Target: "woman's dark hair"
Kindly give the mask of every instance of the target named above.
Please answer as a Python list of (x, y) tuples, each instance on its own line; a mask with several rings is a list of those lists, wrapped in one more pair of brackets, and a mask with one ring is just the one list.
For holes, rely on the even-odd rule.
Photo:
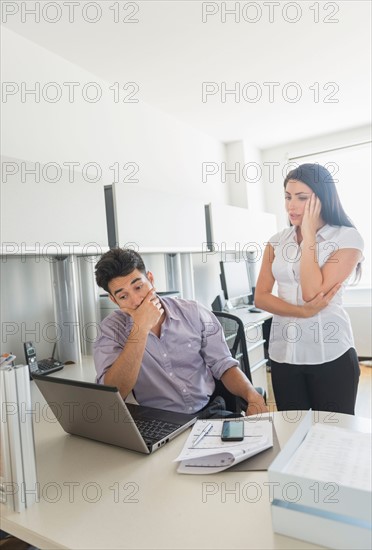
[[(335, 226), (340, 226), (355, 227), (355, 226), (345, 212), (342, 206), (332, 175), (323, 165), (307, 163), (299, 166), (288, 173), (284, 181), (284, 187), (285, 189), (289, 180), (295, 180), (300, 181), (307, 185), (321, 201), (321, 216), (325, 223)], [(357, 264), (355, 282), (360, 279), (361, 271), (361, 263)]]
[(146, 270), (145, 265), (140, 255), (135, 251), (130, 249), (114, 248), (105, 253), (97, 263), (95, 267), (95, 274), (97, 285), (105, 290), (109, 292), (108, 284), (113, 279), (117, 277), (129, 275), (133, 271), (137, 269), (146, 276)]
[(328, 225), (340, 226), (355, 227), (343, 209), (332, 175), (326, 168), (318, 164), (312, 164), (303, 164), (288, 173), (284, 181), (284, 187), (285, 189), (289, 180), (296, 180), (304, 183), (311, 188), (315, 195), (320, 199), (322, 207), (321, 210), (321, 217)]

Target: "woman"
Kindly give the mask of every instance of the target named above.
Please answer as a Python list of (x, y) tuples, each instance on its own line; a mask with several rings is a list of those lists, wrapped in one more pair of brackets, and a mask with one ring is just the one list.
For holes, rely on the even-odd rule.
[[(343, 210), (332, 176), (327, 169), (317, 164), (304, 164), (289, 172), (284, 182), (285, 202), (291, 226), (273, 236), (266, 247), (255, 293), (255, 305), (274, 314), (271, 330), (269, 350), (273, 388), (278, 410), (311, 409), (354, 414), (354, 410), (360, 371), (349, 318), (342, 305), (342, 294), (349, 278), (355, 271), (360, 276), (360, 263), (363, 258), (363, 240)], [(278, 297), (272, 294), (274, 283), (278, 284)]]

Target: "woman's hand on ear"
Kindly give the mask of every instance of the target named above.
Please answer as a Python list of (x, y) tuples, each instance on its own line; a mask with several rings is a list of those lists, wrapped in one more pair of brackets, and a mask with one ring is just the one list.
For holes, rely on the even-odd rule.
[(303, 238), (311, 237), (315, 236), (317, 231), (322, 224), (321, 215), (320, 216), (322, 204), (319, 198), (313, 193), (306, 203), (303, 217), (301, 226), (301, 230)]

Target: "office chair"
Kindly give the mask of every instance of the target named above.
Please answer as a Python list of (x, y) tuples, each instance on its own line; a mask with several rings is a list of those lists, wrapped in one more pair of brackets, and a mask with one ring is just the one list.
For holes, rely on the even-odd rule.
[[(217, 317), (222, 326), (227, 344), (230, 350), (232, 357), (238, 360), (240, 364), (240, 368), (252, 384), (252, 377), (250, 368), (248, 352), (245, 334), (244, 325), (240, 318), (229, 313), (218, 311), (211, 312)], [(247, 409), (247, 403), (241, 398), (233, 395), (226, 389), (222, 382), (216, 380), (216, 393), (224, 398), (226, 403), (227, 408), (233, 412), (239, 412)], [(256, 391), (262, 395), (266, 404), (266, 391), (261, 387), (255, 387)]]

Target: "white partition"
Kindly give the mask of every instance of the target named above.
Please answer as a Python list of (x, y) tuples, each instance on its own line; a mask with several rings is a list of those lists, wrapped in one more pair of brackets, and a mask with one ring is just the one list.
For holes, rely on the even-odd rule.
[(142, 253), (151, 252), (200, 252), (206, 240), (204, 206), (203, 202), (190, 199), (168, 193), (155, 191), (128, 184), (114, 184), (114, 203), (116, 220), (117, 238), (120, 246), (134, 246)]
[(3, 183), (1, 187), (1, 229), (2, 253), (7, 254), (21, 254), (26, 253), (54, 255), (78, 252), (89, 254), (99, 253), (104, 249), (108, 249), (108, 244), (104, 192), (103, 186), (98, 183), (92, 183), (77, 181), (73, 183), (64, 180), (56, 183), (44, 182), (11, 182)]
[(216, 252), (225, 252), (223, 251), (245, 252), (258, 250), (262, 251), (269, 238), (276, 233), (277, 227), (276, 216), (265, 212), (255, 211), (239, 207), (217, 204), (208, 204), (207, 211), (208, 241)]

